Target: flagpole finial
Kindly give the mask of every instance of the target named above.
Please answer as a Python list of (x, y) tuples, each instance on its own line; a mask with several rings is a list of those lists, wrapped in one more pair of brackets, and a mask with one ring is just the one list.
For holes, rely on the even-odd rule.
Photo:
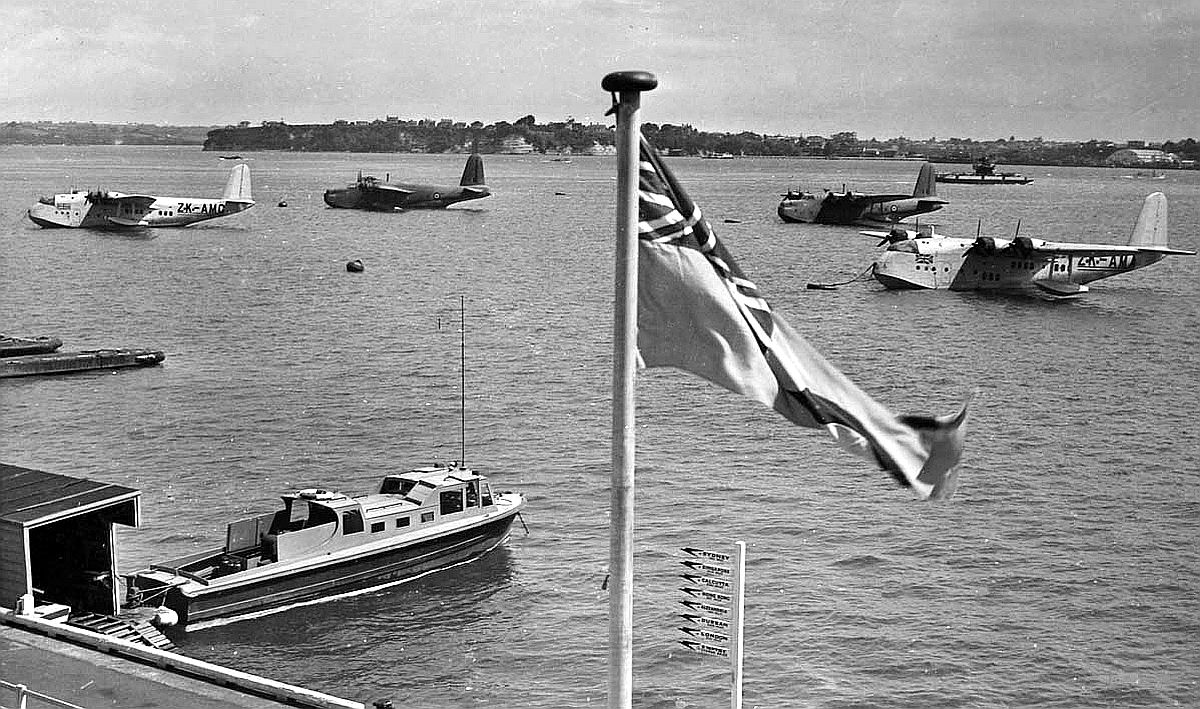
[(644, 71), (620, 71), (607, 74), (602, 81), (602, 89), (609, 92), (641, 92), (653, 90), (658, 86), (658, 80), (652, 73)]

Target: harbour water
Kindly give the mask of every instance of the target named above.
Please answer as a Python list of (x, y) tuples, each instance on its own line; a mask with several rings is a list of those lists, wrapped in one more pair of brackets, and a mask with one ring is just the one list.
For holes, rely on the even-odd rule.
[[(463, 457), (500, 488), (524, 491), (531, 502), (507, 547), (478, 562), (380, 592), (184, 634), (176, 640), (188, 655), (346, 697), (425, 707), (493, 706), (543, 708), (602, 706), (606, 696), (608, 510), (614, 159), (579, 157), (566, 164), (533, 155), (484, 157), (493, 197), (442, 211), (386, 214), (326, 209), (321, 194), (363, 173), (457, 183), (463, 156), (246, 153), (258, 205), (247, 213), (186, 228), (130, 234), (38, 229), (23, 214), (37, 197), (73, 187), (217, 197), (232, 163), (190, 147), (1, 147), (0, 331), (62, 337), (65, 350), (117, 346), (161, 348), (168, 358), (157, 368), (4, 381), (0, 386), (0, 461), (142, 489), (143, 527), (119, 532), (122, 570), (219, 544), (227, 521), (275, 507), (278, 493), (301, 486), (367, 492), (392, 470)], [(806, 283), (846, 281), (871, 263), (876, 245), (854, 229), (781, 223), (774, 209), (787, 187), (906, 192), (920, 166), (914, 162), (679, 158), (668, 162), (773, 306), (857, 382), (898, 413), (949, 413), (977, 389), (958, 492), (948, 503), (924, 504), (816, 431), (794, 428), (775, 413), (687, 374), (658, 369), (639, 374), (634, 670), (636, 707), (727, 707), (727, 666), (680, 648), (680, 547), (747, 544), (745, 707), (1155, 707), (1200, 705), (1200, 454), (1199, 260), (1183, 256), (1093, 285), (1091, 293), (1071, 301), (942, 292), (889, 292), (872, 282), (815, 292)], [(1031, 186), (938, 186), (952, 204), (928, 219), (950, 235), (1021, 235), (1070, 241), (1124, 243), (1147, 193), (1161, 189), (1169, 198), (1172, 246), (1200, 249), (1200, 172), (1170, 172), (1164, 181), (1124, 179), (1121, 170), (1021, 167)], [(460, 441), (460, 297), (465, 298), (466, 438)]]

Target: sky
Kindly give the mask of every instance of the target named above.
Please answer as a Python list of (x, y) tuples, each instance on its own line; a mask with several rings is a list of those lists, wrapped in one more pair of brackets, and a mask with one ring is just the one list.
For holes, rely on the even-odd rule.
[(540, 124), (568, 119), (601, 124), (611, 99), (599, 86), (604, 74), (620, 70), (646, 70), (658, 77), (659, 87), (642, 98), (643, 121), (691, 125), (701, 130), (806, 135), (853, 131), (861, 138), (948, 138), (1149, 141), (1200, 138), (1200, 0), (856, 0), (795, 0), (747, 2), (736, 0), (286, 0), (166, 0), (0, 0), (0, 121), (80, 121), (208, 126), (280, 120), (294, 124), (401, 117), (512, 122), (532, 114)]

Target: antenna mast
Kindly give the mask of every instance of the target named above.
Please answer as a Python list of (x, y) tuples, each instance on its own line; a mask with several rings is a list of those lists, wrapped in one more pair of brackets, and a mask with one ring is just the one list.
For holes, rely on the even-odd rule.
[(460, 467), (466, 467), (465, 454), (465, 296), (460, 295), (460, 463)]

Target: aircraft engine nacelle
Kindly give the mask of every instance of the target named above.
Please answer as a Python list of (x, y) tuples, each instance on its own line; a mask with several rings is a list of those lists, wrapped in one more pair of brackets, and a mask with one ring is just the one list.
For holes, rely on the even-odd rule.
[(969, 251), (982, 255), (989, 256), (996, 254), (998, 250), (994, 238), (990, 237), (977, 237)]
[(1019, 257), (1027, 257), (1032, 255), (1035, 249), (1031, 237), (1018, 237), (1014, 238), (1009, 248)]

